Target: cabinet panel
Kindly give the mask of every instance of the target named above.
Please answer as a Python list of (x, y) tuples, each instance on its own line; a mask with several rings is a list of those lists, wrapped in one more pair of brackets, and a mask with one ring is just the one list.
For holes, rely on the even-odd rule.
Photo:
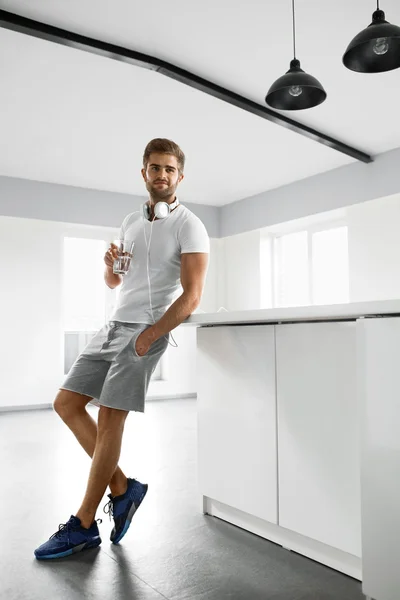
[(276, 326), (277, 366), (278, 429), (279, 499), (279, 525), (357, 556), (361, 556), (360, 481), (359, 468), (359, 434), (356, 381), (356, 322), (336, 322), (332, 323), (307, 323)]
[(363, 584), (364, 593), (378, 600), (398, 600), (400, 587), (399, 550), (400, 522), (400, 392), (400, 318), (378, 318), (360, 320), (358, 324), (360, 397), (362, 432), (362, 467), (361, 471), (362, 499), (362, 550)]
[(198, 407), (198, 456), (200, 491), (204, 495), (271, 522), (277, 523), (276, 395), (275, 390), (275, 351), (274, 326), (226, 326), (198, 329), (197, 371)]

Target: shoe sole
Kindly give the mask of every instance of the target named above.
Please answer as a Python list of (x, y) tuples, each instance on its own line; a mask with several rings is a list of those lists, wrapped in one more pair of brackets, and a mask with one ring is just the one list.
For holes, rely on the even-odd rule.
[(99, 546), (103, 542), (99, 536), (90, 542), (78, 545), (66, 551), (60, 553), (54, 554), (37, 556), (35, 555), (36, 559), (41, 560), (48, 560), (66, 557), (84, 550), (95, 548)]
[(143, 500), (147, 493), (148, 489), (148, 484), (144, 484), (144, 491), (138, 503), (137, 508), (133, 503), (129, 512), (123, 529), (117, 538), (111, 540), (113, 544), (118, 544), (126, 534), (130, 526), (132, 518), (139, 508)]

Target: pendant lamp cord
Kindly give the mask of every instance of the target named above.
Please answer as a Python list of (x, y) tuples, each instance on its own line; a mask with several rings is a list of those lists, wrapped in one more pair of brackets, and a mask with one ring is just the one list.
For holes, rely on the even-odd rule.
[(380, 0), (377, 0), (377, 10), (380, 10), (379, 1)]
[(296, 58), (296, 38), (295, 19), (295, 3), (294, 5), (295, 0), (292, 0), (292, 5), (293, 23), (293, 44), (294, 54), (294, 58)]

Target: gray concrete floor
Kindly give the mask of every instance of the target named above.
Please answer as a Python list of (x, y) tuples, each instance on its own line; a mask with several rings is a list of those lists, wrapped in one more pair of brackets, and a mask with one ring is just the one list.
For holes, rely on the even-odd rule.
[(85, 489), (90, 460), (67, 429), (52, 410), (0, 414), (0, 464), (2, 476), (1, 496), (0, 598), (10, 600), (80, 600), (85, 599), (132, 600), (359, 600), (363, 598), (360, 583), (229, 524), (201, 514), (196, 487), (196, 429), (194, 400), (148, 402), (145, 415), (130, 414), (126, 426), (121, 465), (128, 475), (149, 483), (149, 492), (120, 546), (110, 544), (109, 536), (112, 526), (102, 509), (107, 499), (101, 504), (97, 516), (103, 518), (100, 530), (103, 542), (100, 548), (56, 561), (41, 562), (34, 560), (33, 551), (78, 509)]

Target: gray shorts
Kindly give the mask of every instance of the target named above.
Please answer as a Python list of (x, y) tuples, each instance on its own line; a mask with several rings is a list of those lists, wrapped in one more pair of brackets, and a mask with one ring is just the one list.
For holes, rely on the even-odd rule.
[(71, 368), (61, 388), (92, 397), (92, 404), (130, 411), (144, 412), (145, 399), (151, 377), (158, 363), (168, 346), (168, 335), (157, 340), (150, 348), (147, 354), (141, 357), (136, 352), (135, 347), (136, 341), (141, 332), (151, 326), (141, 323), (128, 323), (117, 321), (110, 321), (96, 334), (84, 349)]

